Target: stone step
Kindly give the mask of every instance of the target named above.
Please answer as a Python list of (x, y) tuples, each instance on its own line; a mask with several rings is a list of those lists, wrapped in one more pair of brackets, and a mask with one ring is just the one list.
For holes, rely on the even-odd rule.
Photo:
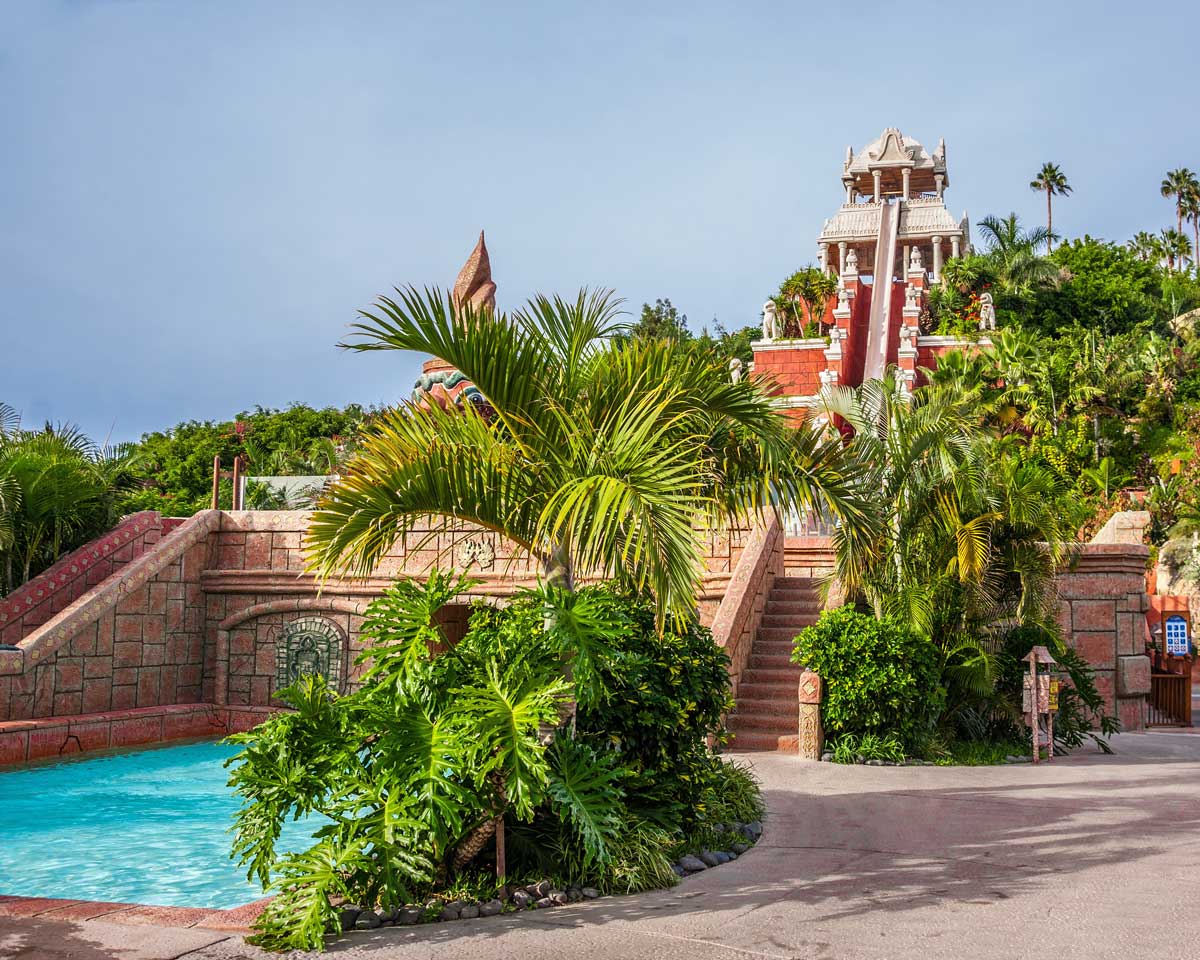
[[(771, 718), (774, 723), (780, 718), (798, 718), (798, 694), (778, 698), (739, 697), (729, 722), (748, 722), (756, 719)], [(788, 719), (789, 726), (793, 719)]]
[(777, 576), (774, 582), (774, 587), (778, 589), (794, 589), (819, 590), (821, 585), (818, 579), (810, 577), (796, 576)]
[(738, 732), (733, 733), (725, 749), (734, 751), (755, 752), (798, 752), (797, 735), (780, 735), (751, 731)]
[(751, 730), (781, 733), (795, 733), (800, 724), (800, 713), (798, 708), (793, 708), (795, 713), (768, 713), (734, 714), (728, 721), (728, 727), (732, 730)]
[(794, 690), (798, 690), (798, 683), (804, 669), (797, 665), (793, 665), (787, 668), (766, 669), (762, 668), (748, 668), (742, 673), (739, 685), (750, 683), (790, 684)]
[(791, 661), (789, 653), (764, 653), (752, 652), (748, 664), (748, 669), (783, 669), (795, 666)]
[(766, 627), (780, 627), (793, 628), (799, 630), (816, 622), (818, 618), (817, 613), (805, 614), (771, 612), (770, 607), (765, 611), (760, 621), (760, 625)]
[(757, 632), (755, 647), (760, 643), (780, 642), (791, 643), (804, 628), (804, 624), (786, 627), (772, 626), (760, 626)]
[(739, 709), (742, 703), (748, 700), (776, 700), (798, 702), (798, 683), (786, 682), (766, 682), (759, 680), (748, 680), (744, 679), (739, 683), (738, 692)]
[(821, 601), (820, 591), (814, 590), (782, 589), (774, 587), (767, 596), (768, 601), (783, 602), (790, 602), (820, 605)]

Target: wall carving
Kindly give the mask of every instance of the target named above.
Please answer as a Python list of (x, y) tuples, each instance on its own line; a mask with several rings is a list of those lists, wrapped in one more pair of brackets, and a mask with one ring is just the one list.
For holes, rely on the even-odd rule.
[(321, 617), (303, 617), (285, 625), (281, 630), (275, 642), (276, 690), (281, 690), (291, 685), (303, 675), (320, 675), (326, 678), (332, 688), (340, 693), (344, 685), (344, 654), (346, 638), (339, 626)]

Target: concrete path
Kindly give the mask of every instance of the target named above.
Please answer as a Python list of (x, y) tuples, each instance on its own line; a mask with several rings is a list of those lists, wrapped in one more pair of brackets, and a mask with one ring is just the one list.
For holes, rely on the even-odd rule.
[[(597, 901), (543, 912), (413, 928), (393, 928), (345, 937), (332, 947), (332, 957), (371, 960), (471, 960), (475, 958), (614, 960), (789, 958), (853, 960), (1012, 960), (1054, 958), (1189, 960), (1200, 958), (1200, 927), (1192, 918), (1200, 903), (1200, 735), (1160, 732), (1116, 737), (1117, 757), (1087, 752), (1050, 765), (979, 768), (874, 768), (805, 763), (784, 755), (754, 755), (770, 808), (765, 837), (756, 848), (734, 863), (688, 878), (671, 891)], [(224, 960), (267, 956), (220, 932), (37, 922), (0, 919), (0, 957)]]

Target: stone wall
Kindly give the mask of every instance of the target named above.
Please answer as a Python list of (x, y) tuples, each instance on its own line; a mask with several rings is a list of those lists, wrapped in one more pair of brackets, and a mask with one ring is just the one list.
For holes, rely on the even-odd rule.
[(777, 577), (783, 575), (784, 536), (778, 516), (773, 512), (755, 525), (746, 539), (742, 553), (711, 624), (714, 639), (729, 657), (732, 693), (736, 698), (741, 674), (745, 670), (768, 597)]
[[(320, 582), (304, 569), (303, 535), (308, 515), (302, 512), (203, 512), (156, 538), (166, 525), (154, 514), (135, 516), (86, 550), (87, 565), (75, 558), (73, 578), (93, 569), (91, 588), (37, 624), (9, 615), (22, 629), (14, 650), (0, 650), (0, 739), (8, 745), (0, 755), (36, 758), (80, 742), (93, 746), (131, 743), (124, 719), (140, 717), (139, 731), (157, 724), (164, 736), (180, 736), (197, 725), (235, 729), (251, 721), (255, 711), (270, 707), (289, 664), (285, 655), (327, 657), (340, 687), (352, 688), (358, 675), (352, 663), (361, 648), (359, 636), (365, 606), (399, 575), (424, 576), (434, 567), (465, 569), (480, 581), (467, 596), (501, 600), (536, 582), (538, 563), (498, 535), (466, 524), (444, 531), (421, 526), (399, 541), (368, 578)], [(698, 600), (703, 620), (711, 622), (743, 553), (746, 531), (706, 534), (707, 574)], [(448, 613), (452, 631), (465, 627), (466, 605)], [(153, 723), (140, 711), (157, 709)], [(69, 596), (71, 579), (57, 594)]]
[(208, 559), (210, 536), (220, 522), (220, 513), (207, 510), (117, 569), (96, 586), (23, 636), (16, 651), (0, 651), (0, 721), (69, 716), (201, 701), (202, 694), (204, 611), (199, 575)]
[(13, 645), (128, 563), (137, 558), (164, 535), (164, 522), (157, 512), (147, 511), (129, 516), (103, 536), (68, 554), (42, 573), (0, 600), (0, 644)]
[(1119, 718), (1125, 730), (1144, 730), (1146, 719), (1146, 698), (1150, 690), (1150, 660), (1145, 654), (1145, 615), (1150, 606), (1144, 582), (1150, 550), (1142, 544), (1085, 544), (1074, 567), (1058, 577), (1060, 626), (1075, 650), (1095, 668), (1097, 685), (1111, 712)]

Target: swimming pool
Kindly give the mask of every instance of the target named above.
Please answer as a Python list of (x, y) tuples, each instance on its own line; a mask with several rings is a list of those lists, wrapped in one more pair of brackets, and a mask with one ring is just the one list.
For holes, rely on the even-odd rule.
[[(223, 761), (239, 750), (215, 741), (148, 749), (0, 772), (0, 894), (228, 909), (264, 896), (229, 857), (232, 818), (239, 804), (228, 786)], [(279, 849), (304, 849), (312, 829), (302, 823), (286, 824)]]

